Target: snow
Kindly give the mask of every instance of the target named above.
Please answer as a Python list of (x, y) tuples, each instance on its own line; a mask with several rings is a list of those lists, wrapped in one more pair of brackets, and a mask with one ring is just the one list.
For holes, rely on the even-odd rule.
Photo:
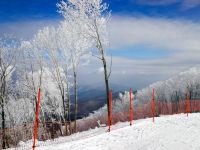
[(200, 133), (199, 135), (200, 127), (200, 113), (194, 114), (189, 114), (189, 118), (184, 114), (168, 116), (162, 116), (155, 119), (155, 123), (152, 122), (152, 118), (134, 121), (132, 126), (130, 127), (128, 122), (123, 123), (119, 123), (111, 127), (111, 132), (106, 132), (107, 128), (98, 128), (84, 132), (75, 134), (71, 136), (67, 137), (63, 137), (53, 141), (41, 142), (38, 143), (39, 147), (35, 148), (38, 150), (92, 150), (123, 150), (121, 149), (130, 150), (191, 150), (200, 150)]
[(136, 103), (143, 103), (146, 101), (150, 100), (152, 95), (152, 90), (154, 87), (155, 91), (155, 98), (162, 101), (165, 100), (169, 101), (176, 100), (177, 98), (175, 93), (178, 92), (179, 101), (185, 99), (185, 92), (187, 91), (191, 91), (191, 97), (194, 99), (199, 99), (200, 97), (199, 92), (200, 94), (199, 82), (200, 84), (200, 77), (199, 79), (200, 72), (200, 68), (198, 67), (193, 67), (172, 77), (167, 80), (163, 81), (159, 81), (152, 84), (138, 91), (137, 92), (135, 100)]
[[(185, 100), (185, 95), (186, 91), (190, 91), (189, 95), (191, 96), (191, 99), (196, 100), (200, 99), (200, 67), (193, 67), (170, 78), (166, 80), (156, 82), (142, 89), (137, 91), (137, 93), (133, 95), (134, 99), (133, 100), (133, 107), (137, 106), (141, 106), (148, 103), (148, 102), (152, 100), (152, 90), (154, 87), (155, 91), (155, 100), (161, 101), (161, 102), (165, 101), (169, 102), (180, 101)], [(113, 101), (113, 113), (126, 112), (129, 110), (130, 105), (130, 95), (128, 91), (123, 92), (125, 93), (119, 93), (119, 97)], [(99, 118), (102, 116), (106, 116), (107, 114), (107, 105), (104, 105), (104, 106), (95, 111), (89, 115), (86, 119)]]

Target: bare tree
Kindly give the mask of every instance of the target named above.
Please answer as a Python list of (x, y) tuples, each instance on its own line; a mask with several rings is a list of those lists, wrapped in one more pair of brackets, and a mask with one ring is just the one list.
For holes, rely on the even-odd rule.
[(84, 36), (81, 33), (83, 28), (79, 25), (81, 24), (76, 24), (76, 22), (72, 21), (66, 21), (66, 20), (62, 22), (61, 23), (58, 30), (59, 31), (60, 43), (60, 48), (63, 52), (60, 53), (64, 56), (65, 56), (66, 61), (68, 61), (70, 65), (69, 67), (72, 68), (73, 76), (73, 80), (74, 80), (73, 84), (74, 88), (75, 108), (75, 113), (74, 111), (75, 117), (75, 130), (76, 132), (76, 128), (77, 124), (76, 124), (78, 109), (78, 83), (77, 78), (78, 68), (81, 62), (83, 62), (83, 56), (89, 53), (89, 49), (91, 46), (89, 39)]
[[(18, 67), (18, 71), (20, 78), (20, 83), (23, 88), (25, 95), (29, 95), (29, 98), (33, 100), (33, 105), (34, 111), (36, 111), (37, 101), (37, 96), (38, 88), (41, 88), (42, 84), (43, 68), (43, 61), (42, 56), (40, 56), (38, 52), (36, 47), (33, 46), (31, 42), (27, 41), (22, 41), (21, 44), (21, 54), (20, 58), (21, 58), (20, 62), (20, 66)], [(37, 76), (36, 73), (36, 72), (38, 72)]]
[(57, 87), (59, 90), (63, 105), (63, 118), (65, 121), (68, 114), (66, 106), (68, 106), (68, 104), (66, 104), (66, 97), (68, 93), (66, 93), (67, 89), (68, 81), (68, 75), (66, 69), (64, 68), (63, 67), (60, 62), (60, 56), (58, 44), (59, 42), (57, 31), (55, 28), (51, 27), (45, 27), (45, 28), (39, 31), (35, 36), (33, 40), (36, 46), (40, 49), (40, 53), (46, 57), (46, 63), (48, 67), (51, 71), (51, 73), (57, 84)]
[(3, 135), (2, 146), (3, 149), (6, 148), (6, 135), (5, 131), (6, 125), (6, 111), (5, 109), (7, 104), (10, 99), (10, 95), (12, 94), (12, 81), (11, 76), (13, 71), (14, 71), (16, 63), (17, 49), (18, 46), (16, 41), (11, 37), (7, 36), (5, 36), (0, 38), (0, 95), (1, 117), (1, 127), (3, 131)]
[(63, 1), (58, 5), (59, 9), (59, 12), (64, 16), (65, 20), (69, 21), (70, 22), (74, 22), (78, 25), (84, 29), (81, 32), (84, 36), (91, 39), (91, 43), (96, 47), (98, 51), (98, 55), (92, 55), (94, 56), (101, 60), (103, 65), (104, 71), (104, 79), (106, 88), (107, 104), (108, 111), (108, 115), (110, 114), (109, 107), (109, 78), (111, 74), (111, 66), (109, 72), (108, 70), (105, 47), (108, 43), (107, 34), (107, 24), (109, 20), (110, 16), (110, 14), (107, 10), (108, 8), (107, 4), (102, 2), (102, 0), (69, 0), (65, 2)]

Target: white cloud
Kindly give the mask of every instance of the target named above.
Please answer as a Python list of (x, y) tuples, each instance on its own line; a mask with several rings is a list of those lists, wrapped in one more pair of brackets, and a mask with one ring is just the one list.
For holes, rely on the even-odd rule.
[(151, 5), (168, 5), (180, 2), (182, 0), (138, 0), (136, 1), (140, 4)]
[[(125, 17), (118, 17), (114, 16), (111, 25), (110, 23), (111, 37), (111, 46), (113, 50), (122, 50), (128, 47), (129, 49), (133, 48), (137, 45), (145, 45), (148, 51), (154, 49), (162, 51), (167, 51), (171, 54), (163, 58), (145, 59), (133, 59), (122, 57), (113, 57), (113, 64), (111, 78), (111, 82), (127, 85), (135, 87), (142, 87), (151, 83), (155, 81), (160, 80), (166, 79), (174, 75), (191, 67), (200, 65), (200, 24), (193, 22), (184, 20), (180, 20), (160, 19), (143, 17), (139, 18)], [(92, 78), (94, 82), (99, 81), (103, 81), (103, 75), (96, 71), (97, 69), (100, 70), (102, 63), (94, 59), (89, 65), (81, 69), (89, 71), (81, 71), (87, 77), (91, 75), (85, 74), (90, 71)]]
[[(137, 87), (142, 87), (151, 83), (158, 80), (166, 79), (171, 76), (184, 70), (197, 65), (200, 64), (200, 23), (184, 20), (176, 20), (161, 18), (157, 18), (139, 17), (139, 18), (127, 16), (114, 16), (110, 25), (110, 30), (111, 48), (114, 50), (122, 50), (127, 48), (131, 49), (138, 45), (143, 45), (146, 49), (150, 51), (153, 49), (159, 50), (166, 51), (170, 53), (170, 55), (163, 58), (151, 59), (134, 59), (119, 57), (113, 57), (113, 65), (112, 69), (111, 82)], [(11, 32), (18, 35), (18, 37), (31, 37), (37, 30), (37, 29), (46, 25), (56, 25), (58, 22), (58, 20), (47, 21), (43, 21), (29, 22), (24, 22), (12, 24), (0, 24), (0, 33), (5, 32)], [(98, 82), (104, 84), (104, 80), (102, 64), (98, 59), (92, 58), (88, 65), (80, 66), (78, 73), (80, 84), (92, 84)]]
[(98, 73), (103, 73), (104, 72), (104, 68), (102, 67), (101, 67), (97, 69)]
[(200, 5), (200, 0), (183, 0), (182, 6), (183, 10), (186, 10), (196, 7)]
[(180, 7), (178, 8), (181, 10), (186, 10), (194, 8), (199, 6), (200, 4), (200, 0), (135, 0), (137, 1), (133, 0), (131, 1), (136, 2), (141, 5), (157, 6), (166, 5), (179, 4)]
[(54, 19), (50, 20), (34, 20), (24, 21), (8, 23), (0, 23), (0, 35), (5, 34), (11, 34), (19, 38), (28, 39), (32, 37), (38, 30), (46, 26), (54, 26), (58, 25), (59, 21), (60, 20)]
[(113, 49), (122, 49), (128, 47), (132, 47), (138, 45), (144, 45), (148, 46), (152, 48), (163, 49), (170, 51), (186, 51), (190, 50), (195, 51), (199, 51), (200, 47), (200, 24), (189, 21), (184, 20), (180, 20), (160, 19), (143, 17), (139, 18), (129, 17), (116, 17), (114, 16), (110, 26), (111, 38), (111, 44)]

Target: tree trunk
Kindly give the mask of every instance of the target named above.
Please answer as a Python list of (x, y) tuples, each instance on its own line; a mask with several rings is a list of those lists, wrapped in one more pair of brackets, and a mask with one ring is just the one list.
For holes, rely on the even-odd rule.
[(76, 122), (77, 118), (78, 106), (78, 102), (77, 89), (77, 75), (75, 69), (74, 72), (74, 90), (75, 104), (75, 116), (74, 120), (75, 118), (75, 123), (74, 128), (75, 126), (75, 132), (77, 132), (77, 120)]
[(5, 114), (4, 105), (4, 101), (2, 97), (2, 110), (1, 114), (2, 122), (2, 128), (3, 132), (2, 135), (3, 133), (2, 138), (2, 148), (5, 149), (6, 147), (6, 141), (5, 137), (6, 139), (5, 130)]
[(5, 149), (6, 147), (6, 142), (5, 127), (5, 105), (4, 107), (5, 102), (4, 97), (5, 99), (6, 91), (6, 82), (5, 75), (3, 72), (3, 76), (1, 78), (1, 84), (2, 82), (1, 88), (1, 92), (0, 90), (1, 94), (1, 106), (2, 110), (1, 112), (2, 126), (3, 133), (1, 134), (3, 134), (2, 137), (2, 148)]
[[(71, 134), (71, 113), (70, 100), (70, 94), (69, 87), (69, 83), (67, 83), (67, 92), (68, 96), (67, 94), (68, 100), (67, 104), (68, 106), (67, 105), (68, 113), (68, 119), (67, 117), (69, 124), (67, 122), (67, 125), (69, 125), (69, 134)], [(67, 127), (67, 126), (66, 125), (66, 127)]]
[[(101, 59), (103, 63), (104, 71), (104, 77), (106, 89), (106, 95), (107, 105), (108, 117), (108, 119), (110, 115), (110, 111), (109, 109), (110, 105), (109, 98), (109, 89), (110, 91), (109, 86), (109, 76), (107, 70), (107, 65), (106, 60), (104, 55), (104, 51), (101, 41), (99, 34), (98, 28), (96, 24), (96, 20), (94, 23), (95, 25), (97, 37), (97, 46), (96, 46), (99, 51), (101, 55)], [(111, 125), (111, 122), (110, 123)]]
[(66, 115), (65, 102), (64, 90), (63, 88), (62, 99), (63, 105), (63, 109), (64, 113), (63, 111), (64, 118), (64, 122), (66, 119)]
[(71, 109), (70, 104), (70, 97), (69, 86), (69, 82), (67, 85), (67, 90), (68, 96), (67, 94), (68, 100), (67, 104), (68, 102), (68, 121), (71, 121), (70, 110)]
[(109, 119), (110, 113), (110, 109), (109, 108), (110, 104), (109, 97), (109, 83), (107, 70), (107, 66), (106, 61), (103, 55), (102, 54), (102, 58), (104, 70), (105, 85), (106, 87), (106, 95), (107, 105), (108, 117)]

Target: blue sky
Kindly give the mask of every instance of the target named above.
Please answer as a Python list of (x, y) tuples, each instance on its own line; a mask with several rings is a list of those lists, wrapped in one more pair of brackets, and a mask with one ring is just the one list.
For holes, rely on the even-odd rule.
[[(184, 0), (108, 0), (108, 2), (110, 5), (110, 7), (113, 11), (113, 13), (120, 14), (124, 14), (135, 15), (135, 16), (139, 15), (143, 15), (153, 17), (158, 17), (177, 18), (182, 18), (195, 20), (199, 20), (200, 18), (200, 9), (199, 3), (195, 3), (195, 5), (191, 7), (187, 6), (186, 6), (183, 4)], [(195, 1), (193, 0), (188, 0), (191, 1)]]
[[(199, 0), (105, 0), (109, 4), (113, 14), (124, 15), (128, 14), (129, 15), (135, 15), (133, 16), (142, 15), (154, 17), (182, 18), (196, 20), (200, 20), (200, 4)], [(0, 0), (0, 22), (13, 22), (23, 20), (43, 19), (56, 18), (60, 18), (60, 15), (56, 11), (57, 9), (55, 5), (60, 1), (58, 0)]]
[(59, 17), (59, 16), (56, 12), (56, 6), (55, 6), (58, 1), (56, 0), (1, 0), (0, 3), (0, 21), (3, 22), (14, 22), (24, 20), (43, 19)]
[[(109, 8), (112, 12), (112, 19), (109, 26), (110, 38), (110, 43), (113, 55), (113, 66), (112, 81), (119, 84), (134, 85), (137, 87), (143, 87), (155, 81), (165, 79), (189, 68), (200, 64), (200, 55), (199, 50), (200, 44), (200, 0), (106, 0), (110, 7)], [(63, 18), (57, 13), (56, 3), (60, 0), (0, 0), (0, 34), (8, 33), (13, 34), (20, 38), (29, 38), (44, 26), (55, 25)], [(89, 78), (87, 73), (100, 75), (92, 76), (93, 83), (103, 77), (101, 71), (101, 63), (92, 62), (88, 67), (83, 67), (81, 77)]]

